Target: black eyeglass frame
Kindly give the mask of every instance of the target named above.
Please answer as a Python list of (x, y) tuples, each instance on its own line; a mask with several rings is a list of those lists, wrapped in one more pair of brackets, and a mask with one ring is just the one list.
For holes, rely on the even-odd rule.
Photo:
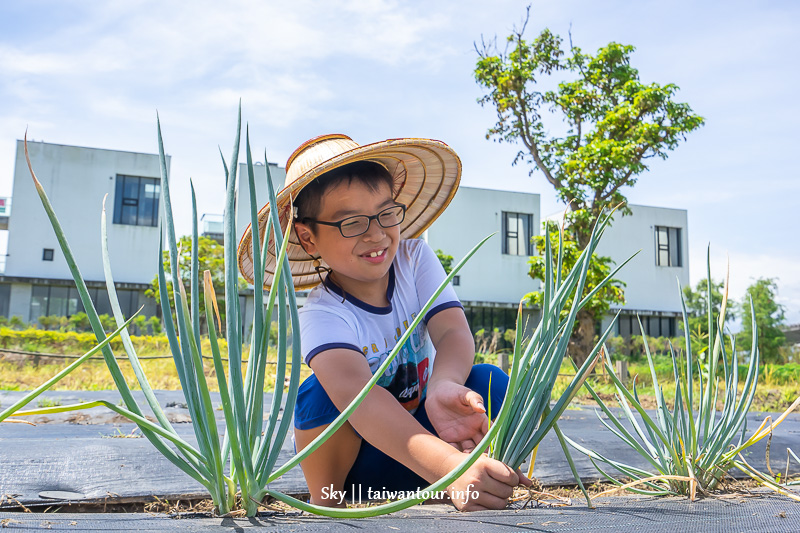
[[(337, 227), (344, 238), (353, 238), (362, 235), (368, 231), (373, 219), (383, 228), (390, 228), (401, 224), (404, 220), (407, 208), (404, 204), (397, 203), (380, 211), (374, 215), (357, 215), (345, 218), (336, 222), (328, 222), (306, 217), (300, 221), (304, 223), (311, 222), (328, 226)], [(341, 226), (348, 221), (355, 219), (362, 219), (367, 218), (367, 224), (365, 230), (355, 235), (345, 235)], [(401, 208), (401, 214), (398, 218), (397, 223), (389, 225), (384, 225), (381, 221), (379, 217), (385, 213), (398, 207)]]

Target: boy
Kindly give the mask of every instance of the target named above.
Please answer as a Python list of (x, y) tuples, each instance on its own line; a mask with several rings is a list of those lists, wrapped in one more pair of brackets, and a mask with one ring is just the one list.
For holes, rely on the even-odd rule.
[[(396, 139), (361, 147), (344, 135), (329, 135), (309, 140), (294, 152), (287, 163), (287, 185), (276, 198), (283, 227), (293, 215), (294, 234), (289, 255), (296, 289), (316, 285), (300, 312), (301, 344), (304, 359), (314, 372), (300, 387), (295, 414), (295, 443), (300, 451), (331, 423), (364, 386), (446, 275), (435, 255), (423, 240), (415, 239), (441, 213), (455, 193), (460, 175), (460, 160), (444, 143), (423, 139)], [(342, 505), (341, 491), (367, 495), (370, 491), (423, 489), (455, 468), (483, 437), (489, 425), (484, 404), (492, 374), (492, 405), (500, 407), (508, 378), (498, 368), (487, 365), (472, 366), (475, 346), (463, 310), (452, 288), (448, 285), (377, 385), (343, 426), (301, 464), (314, 504)], [(467, 510), (504, 508), (516, 485), (530, 481), (499, 462), (483, 456), (447, 490), (457, 508)], [(248, 262), (242, 259), (249, 231), (240, 245), (240, 264), (246, 277)], [(265, 284), (271, 284), (268, 264)]]

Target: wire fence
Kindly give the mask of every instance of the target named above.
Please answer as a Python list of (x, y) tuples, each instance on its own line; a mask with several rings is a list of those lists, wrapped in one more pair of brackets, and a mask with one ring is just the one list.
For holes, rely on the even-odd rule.
[[(35, 352), (13, 349), (0, 348), (0, 355), (5, 354), (21, 355), (35, 359), (40, 358), (67, 359), (77, 359), (83, 356), (81, 355), (58, 354)], [(173, 355), (164, 355), (138, 356), (139, 360), (173, 359)], [(90, 357), (88, 360), (96, 360), (103, 361), (104, 357), (99, 355)], [(115, 356), (115, 359), (119, 361), (127, 361), (129, 357)], [(202, 359), (213, 360), (213, 357), (204, 355)], [(273, 361), (267, 361), (266, 364), (273, 365), (278, 364)], [(228, 361), (229, 358), (221, 357), (221, 361)], [(248, 359), (243, 359), (242, 364), (247, 363)]]

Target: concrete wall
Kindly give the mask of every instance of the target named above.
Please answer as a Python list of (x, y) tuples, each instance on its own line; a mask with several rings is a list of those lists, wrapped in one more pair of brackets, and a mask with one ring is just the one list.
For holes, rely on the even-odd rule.
[[(106, 202), (109, 248), (115, 281), (130, 283), (149, 283), (157, 271), (158, 249), (158, 227), (113, 224), (115, 186), (118, 174), (144, 177), (161, 178), (158, 155), (30, 142), (28, 146), (33, 168), (57, 214), (84, 279), (99, 281), (104, 280), (101, 251), (100, 226), (103, 197), (108, 194)], [(23, 277), (49, 279), (72, 279), (70, 272), (34, 186), (25, 161), (22, 141), (18, 141), (13, 190), (14, 209), (9, 219), (8, 253), (5, 275), (9, 277)], [(54, 249), (53, 261), (43, 261), (44, 248)]]
[[(679, 313), (681, 308), (677, 282), (684, 286), (689, 285), (688, 216), (686, 210), (636, 205), (630, 205), (632, 216), (617, 215), (598, 246), (597, 253), (601, 255), (610, 256), (618, 265), (640, 249), (641, 251), (620, 272), (617, 277), (627, 284), (625, 291), (626, 303), (624, 307), (625, 311), (649, 311)], [(678, 267), (656, 265), (656, 247), (655, 226), (661, 226), (681, 228), (681, 252), (682, 264)]]
[[(251, 222), (250, 205), (250, 190), (246, 164), (242, 163), (239, 167), (237, 198), (237, 246)], [(267, 183), (267, 166), (257, 163), (254, 167), (254, 176), (256, 196), (256, 209), (260, 211), (268, 202), (269, 193)], [(242, 310), (244, 341), (248, 342), (254, 316), (254, 296), (252, 292), (245, 297)], [(269, 171), (276, 194), (283, 188), (286, 174), (285, 168), (269, 163)], [(252, 284), (247, 286), (252, 289)], [(267, 296), (265, 294), (265, 304)]]
[(528, 276), (528, 256), (502, 254), (502, 212), (533, 214), (533, 235), (539, 235), (541, 226), (540, 195), (534, 194), (465, 187), (460, 187), (450, 205), (427, 231), (425, 237), (433, 249), (440, 249), (458, 261), (480, 240), (493, 232), (497, 232), (459, 272), (459, 285), (454, 288), (462, 302), (473, 304), (487, 303), (492, 304), (509, 304), (515, 307), (526, 293), (538, 290), (540, 284)]
[[(239, 178), (237, 217), (237, 245), (240, 240), (245, 230), (249, 225), (251, 220), (250, 215), (250, 194), (248, 181), (247, 168), (247, 164), (240, 164), (239, 169)], [(257, 210), (261, 210), (268, 202), (269, 195), (267, 185), (266, 165), (254, 165), (254, 176), (256, 188), (256, 200)], [(274, 164), (270, 164), (269, 167), (270, 174), (276, 194), (283, 188), (286, 175), (285, 169)], [(223, 209), (224, 205), (219, 206)]]

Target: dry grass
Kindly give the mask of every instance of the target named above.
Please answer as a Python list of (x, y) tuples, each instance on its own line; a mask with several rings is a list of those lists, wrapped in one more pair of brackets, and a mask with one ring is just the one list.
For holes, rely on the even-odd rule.
[[(762, 372), (750, 411), (759, 412), (783, 412), (800, 394), (800, 381), (786, 383), (784, 379), (775, 377), (769, 372)], [(642, 406), (647, 409), (655, 409), (657, 405), (652, 385), (649, 367), (639, 364), (634, 364), (629, 367), (630, 378), (636, 380), (636, 386)], [(590, 384), (604, 402), (611, 407), (617, 407), (616, 390), (609, 377), (602, 373), (597, 373), (588, 380)], [(674, 383), (672, 374), (658, 373), (658, 378), (663, 387), (664, 399), (671, 410), (674, 405)], [(554, 387), (553, 396), (560, 395), (567, 386), (571, 378), (565, 374), (573, 373), (562, 366), (563, 375), (559, 377)], [(585, 389), (581, 390), (572, 402), (578, 405), (595, 405), (593, 398)], [(717, 408), (722, 409), (722, 393), (725, 389), (724, 383), (721, 383), (720, 399)], [(695, 397), (699, 398), (699, 383), (695, 382)], [(743, 379), (739, 384), (739, 392), (743, 391)]]
[[(40, 357), (37, 365), (28, 357), (11, 357), (6, 354), (0, 354), (0, 390), (31, 390), (54, 375), (69, 364), (71, 360)], [(56, 384), (53, 390), (110, 390), (115, 388), (112, 377), (103, 360), (91, 360), (86, 362)], [(141, 361), (143, 368), (152, 388), (158, 390), (180, 390), (180, 383), (173, 359), (146, 359)], [(127, 382), (131, 389), (136, 390), (140, 388), (129, 363), (127, 359), (118, 361)], [(204, 371), (211, 391), (219, 391), (212, 360), (204, 360)], [(275, 365), (267, 365), (265, 391), (274, 390), (275, 372)], [(301, 368), (301, 380), (311, 374), (310, 369), (304, 365)], [(224, 364), (227, 374), (227, 363)]]
[[(555, 507), (579, 504), (584, 504), (584, 496), (577, 486), (564, 486), (542, 487), (535, 478), (531, 488), (521, 486), (517, 487), (511, 500), (512, 507), (517, 509), (527, 507)], [(731, 499), (755, 497), (765, 496), (765, 487), (753, 479), (734, 479), (729, 477), (724, 479), (710, 497), (725, 499)], [(618, 497), (632, 494), (622, 490), (614, 491), (619, 486), (601, 481), (585, 487), (591, 498), (595, 498), (604, 493), (610, 497)], [(605, 496), (600, 496), (597, 501), (602, 502)], [(630, 480), (622, 480), (623, 484)], [(767, 492), (766, 494), (775, 494), (772, 492)]]

